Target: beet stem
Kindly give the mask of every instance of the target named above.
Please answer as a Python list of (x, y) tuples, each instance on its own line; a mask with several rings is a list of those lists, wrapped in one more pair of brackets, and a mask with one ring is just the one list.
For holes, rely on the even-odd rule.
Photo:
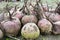
[(16, 10), (17, 12), (17, 7), (16, 9), (17, 5), (16, 4), (15, 9), (12, 13), (11, 16), (13, 15)]
[(25, 1), (24, 0), (25, 8), (26, 8), (28, 12), (27, 15), (30, 15), (30, 12), (27, 6), (27, 1), (29, 0)]
[(17, 40), (21, 40), (17, 38), (16, 37), (8, 36), (7, 36), (7, 37)]
[(49, 8), (47, 0), (46, 2), (48, 10), (49, 13)]
[(34, 6), (38, 6), (36, 8), (38, 9), (36, 11), (40, 17), (39, 19), (42, 19), (46, 17), (42, 14), (44, 13), (42, 6), (40, 5), (43, 5), (38, 3), (41, 2), (36, 0), (36, 5)]
[(8, 5), (7, 3), (6, 8), (7, 12), (8, 10), (10, 20), (12, 20), (12, 15), (9, 10)]

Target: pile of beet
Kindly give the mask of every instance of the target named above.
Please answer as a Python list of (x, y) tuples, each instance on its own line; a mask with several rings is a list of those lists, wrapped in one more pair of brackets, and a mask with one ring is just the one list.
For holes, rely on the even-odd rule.
[[(24, 4), (22, 8), (18, 7), (20, 8), (17, 8), (17, 5), (14, 7), (10, 9), (9, 9), (8, 5), (9, 6), (8, 4), (6, 5), (5, 10), (6, 12), (1, 13), (0, 16), (0, 39), (1, 39), (5, 36), (18, 40), (21, 40), (17, 38), (14, 37), (17, 37), (20, 33), (21, 35), (19, 36), (21, 36), (27, 40), (33, 40), (39, 37), (39, 35), (46, 34), (44, 35), (48, 34), (51, 35), (52, 34), (56, 34), (54, 35), (60, 34), (60, 3), (58, 4), (55, 10), (50, 11), (47, 3), (47, 6), (42, 4), (41, 0), (36, 0), (36, 3), (34, 5), (31, 3), (28, 4), (28, 0), (24, 0)], [(45, 6), (46, 6), (46, 7), (45, 8)]]

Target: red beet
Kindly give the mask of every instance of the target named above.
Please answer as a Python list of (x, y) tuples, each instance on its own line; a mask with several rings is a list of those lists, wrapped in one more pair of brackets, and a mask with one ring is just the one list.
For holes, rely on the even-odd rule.
[(13, 20), (9, 21), (5, 21), (1, 22), (2, 25), (6, 32), (6, 35), (15, 36), (17, 35), (19, 30), (20, 30), (21, 24), (18, 18), (13, 18)]
[(39, 20), (38, 25), (41, 30), (41, 32), (50, 33), (52, 30), (52, 24), (46, 19), (41, 19), (43, 20)]
[[(30, 10), (28, 8), (27, 4), (26, 4), (27, 2), (25, 3), (25, 7), (27, 9), (27, 13), (26, 13), (27, 15), (24, 16), (22, 19), (22, 23), (25, 24), (30, 22), (37, 23), (37, 19), (35, 15), (31, 15)], [(26, 11), (25, 12), (26, 12)]]
[[(52, 30), (52, 24), (47, 20), (43, 10), (42, 3), (40, 7), (36, 7), (38, 8), (38, 12), (37, 10), (38, 15), (40, 15), (40, 20), (38, 22), (38, 26), (41, 30), (41, 31), (43, 34), (46, 33), (50, 34)], [(36, 6), (39, 6), (39, 2), (38, 5)]]
[(18, 33), (20, 29), (21, 25), (21, 23), (19, 19), (14, 17), (12, 17), (12, 15), (9, 11), (8, 6), (6, 6), (6, 8), (9, 13), (9, 18), (8, 16), (9, 20), (5, 21), (5, 20), (2, 22), (1, 23), (4, 29), (7, 36), (16, 36)]
[(22, 23), (25, 24), (30, 22), (37, 23), (37, 19), (36, 16), (32, 15), (25, 15), (22, 19)]

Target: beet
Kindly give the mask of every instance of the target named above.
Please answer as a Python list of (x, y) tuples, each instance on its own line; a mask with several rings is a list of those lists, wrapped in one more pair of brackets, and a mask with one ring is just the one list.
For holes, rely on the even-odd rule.
[(14, 18), (15, 17), (16, 17), (20, 19), (25, 15), (20, 11), (16, 11)]
[(21, 25), (21, 23), (19, 19), (15, 17), (12, 17), (12, 15), (9, 11), (8, 6), (7, 4), (6, 9), (8, 12), (9, 13), (8, 20), (5, 20), (2, 22), (1, 23), (3, 27), (3, 29), (4, 29), (7, 36), (16, 36), (18, 33), (20, 29)]
[(52, 13), (49, 17), (49, 20), (50, 18), (53, 22), (60, 21), (60, 15), (58, 13), (54, 14), (56, 13)]
[(41, 30), (41, 32), (50, 33), (52, 30), (52, 24), (46, 19), (41, 19), (43, 20), (39, 20), (38, 25), (38, 26)]
[(30, 22), (37, 23), (37, 19), (36, 16), (32, 15), (25, 15), (22, 19), (22, 23), (25, 24)]
[(27, 39), (29, 40), (30, 39), (35, 39), (39, 36), (40, 32), (38, 26), (34, 23), (28, 23), (24, 25), (21, 31), (22, 36)]
[(45, 15), (44, 12), (42, 4), (39, 5), (39, 2), (37, 2), (37, 9), (38, 7), (37, 12), (40, 17), (40, 20), (38, 22), (38, 26), (41, 30), (41, 33), (45, 34), (44, 33), (50, 34), (52, 30), (52, 25), (49, 20), (47, 20)]
[(53, 29), (53, 33), (57, 35), (58, 34), (60, 34), (60, 21), (55, 22), (53, 23), (54, 25)]
[(28, 8), (26, 2), (25, 5), (26, 10), (27, 8), (27, 13), (25, 14), (28, 14), (22, 17), (22, 21), (23, 25), (30, 22), (37, 23), (37, 19), (35, 15), (31, 15), (30, 10)]
[(1, 22), (2, 25), (6, 32), (6, 35), (15, 36), (17, 35), (20, 29), (21, 25), (21, 24), (18, 18), (13, 18), (13, 20), (9, 21), (10, 20)]

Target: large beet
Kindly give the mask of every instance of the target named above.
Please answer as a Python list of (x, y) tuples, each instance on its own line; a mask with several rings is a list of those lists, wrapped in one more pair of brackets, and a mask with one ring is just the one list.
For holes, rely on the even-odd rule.
[(22, 23), (25, 24), (30, 22), (37, 23), (37, 19), (36, 16), (32, 15), (25, 15), (22, 19)]
[(21, 31), (22, 36), (27, 39), (29, 40), (30, 39), (34, 39), (38, 37), (40, 33), (39, 29), (35, 23), (28, 23), (24, 25)]
[(5, 21), (1, 22), (2, 25), (6, 32), (6, 35), (16, 36), (17, 35), (19, 30), (20, 30), (21, 24), (18, 18), (13, 18), (13, 20), (9, 21)]
[(8, 12), (8, 17), (7, 15), (8, 21), (7, 19), (2, 22), (1, 23), (3, 27), (3, 29), (4, 29), (7, 36), (16, 36), (18, 33), (20, 29), (21, 25), (21, 23), (19, 19), (15, 17), (12, 17), (13, 12), (12, 14), (11, 14), (8, 8), (8, 4), (6, 5), (6, 9)]

